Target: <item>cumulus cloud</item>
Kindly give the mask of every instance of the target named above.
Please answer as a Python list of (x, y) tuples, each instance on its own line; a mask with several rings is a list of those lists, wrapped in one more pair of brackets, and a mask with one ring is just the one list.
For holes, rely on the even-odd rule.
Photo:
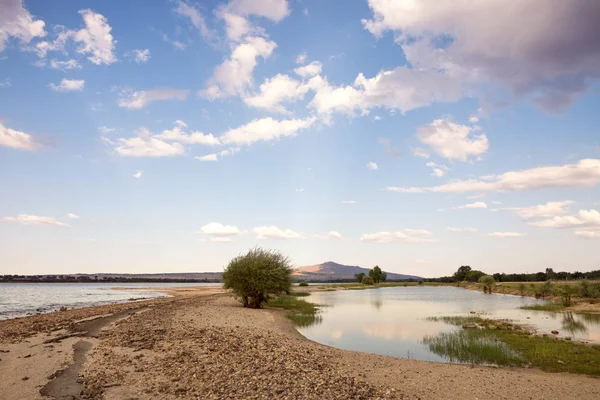
[(322, 235), (314, 235), (314, 237), (321, 239), (342, 239), (342, 235), (339, 232), (335, 231), (330, 231), (326, 234)]
[(170, 130), (165, 130), (161, 133), (153, 136), (156, 138), (161, 140), (178, 142), (188, 144), (196, 144), (212, 146), (219, 145), (220, 143), (219, 139), (210, 133), (206, 134), (197, 131), (189, 133), (189, 134), (184, 131), (182, 125), (179, 125)]
[(544, 204), (530, 207), (512, 208), (507, 208), (504, 210), (511, 210), (516, 212), (522, 219), (527, 220), (537, 218), (547, 218), (566, 214), (567, 212), (566, 207), (574, 203), (573, 201), (565, 201), (561, 202), (551, 202)]
[(139, 91), (125, 90), (121, 92), (118, 102), (119, 107), (134, 109), (142, 109), (150, 103), (156, 101), (178, 100), (181, 101), (186, 99), (190, 91), (186, 89), (158, 88), (160, 89), (145, 90)]
[(430, 156), (429, 152), (425, 149), (417, 147), (418, 148), (412, 148), (411, 151), (414, 156), (416, 156), (428, 159), (430, 158)]
[(130, 52), (126, 53), (126, 56), (131, 58), (133, 60), (138, 64), (143, 64), (147, 62), (148, 62), (151, 57), (151, 53), (149, 49), (135, 49)]
[(194, 157), (196, 159), (203, 162), (214, 162), (218, 161), (218, 155), (215, 153), (211, 154), (210, 154), (202, 156), (198, 156)]
[(254, 231), (257, 235), (257, 239), (298, 239), (303, 237), (300, 234), (292, 230), (288, 229), (281, 229), (275, 226), (262, 226), (254, 228)]
[(115, 128), (111, 128), (104, 126), (102, 126), (98, 128), (98, 131), (104, 134), (112, 133), (116, 131), (116, 129)]
[(487, 207), (486, 203), (482, 202), (476, 202), (472, 203), (456, 207), (453, 208), (457, 209), (474, 209), (487, 208)]
[(588, 210), (579, 210), (575, 215), (563, 216), (557, 216), (539, 221), (535, 222), (530, 222), (531, 225), (542, 227), (565, 229), (574, 229), (574, 232), (577, 236), (588, 239), (596, 239), (600, 238), (600, 211), (590, 209)]
[(71, 59), (64, 61), (59, 61), (55, 59), (51, 59), (49, 63), (49, 67), (53, 69), (65, 70), (80, 69), (83, 67), (81, 65), (77, 60)]
[(485, 134), (472, 135), (473, 128), (469, 126), (457, 124), (447, 119), (438, 119), (429, 124), (424, 125), (420, 127), (417, 132), (417, 137), (420, 142), (430, 147), (432, 151), (443, 157), (450, 159), (456, 159), (462, 161), (467, 161), (471, 156), (477, 157), (487, 152), (489, 147), (487, 138)]
[(184, 153), (184, 147), (179, 143), (169, 143), (152, 136), (148, 130), (142, 128), (137, 131), (138, 135), (137, 137), (127, 138), (121, 138), (117, 139), (117, 144), (114, 150), (118, 154), (122, 156), (137, 157), (163, 157), (180, 155)]
[(10, 38), (15, 38), (22, 44), (26, 44), (35, 38), (42, 37), (46, 35), (44, 20), (36, 19), (23, 6), (22, 0), (2, 0), (1, 7), (2, 12), (0, 16), (0, 52), (5, 49)]
[(529, 0), (507, 3), (503, 0), (447, 2), (427, 0), (417, 2), (410, 0), (369, 0), (369, 6), (373, 13), (372, 19), (363, 20), (364, 27), (378, 37), (390, 30), (396, 34), (396, 41), (402, 48), (409, 64), (421, 68), (455, 72), (473, 85), (491, 81), (504, 87), (517, 97), (530, 98), (547, 110), (555, 110), (569, 105), (588, 89), (599, 76), (600, 66), (600, 26), (597, 22), (600, 18), (600, 4), (594, 0), (582, 0), (574, 4), (570, 2), (559, 2), (548, 8), (546, 0)]
[(432, 176), (438, 177), (442, 177), (450, 170), (447, 166), (434, 163), (435, 162), (430, 162), (426, 163), (426, 166), (430, 167), (433, 169)]
[(77, 219), (81, 218), (77, 215), (73, 213), (69, 213), (65, 216), (67, 216), (67, 218), (73, 219)]
[(139, 170), (137, 170), (132, 176), (136, 179), (140, 179), (142, 177), (143, 173), (143, 171)]
[(512, 232), (491, 232), (493, 233), (488, 233), (487, 236), (497, 238), (513, 238), (525, 236), (525, 234), (524, 233)]
[(225, 12), (231, 13), (236, 15), (245, 16), (253, 15), (263, 17), (271, 20), (274, 22), (279, 22), (291, 13), (287, 0), (230, 0), (228, 4), (224, 8)]
[(430, 192), (449, 193), (478, 192), (482, 193), (514, 191), (532, 189), (556, 188), (592, 187), (600, 184), (600, 159), (583, 159), (576, 163), (559, 166), (540, 167), (524, 170), (506, 172), (496, 176), (481, 177), (480, 179), (452, 180), (443, 185), (431, 187), (417, 187), (405, 188), (389, 186), (386, 190), (403, 193), (423, 193)]
[(294, 69), (295, 73), (303, 78), (306, 78), (321, 74), (322, 69), (322, 65), (319, 61), (314, 61), (309, 64)]
[(57, 85), (50, 83), (49, 86), (52, 90), (59, 92), (80, 91), (84, 90), (85, 80), (78, 80), (62, 79), (62, 81)]
[(305, 51), (297, 56), (295, 60), (297, 64), (305, 64), (305, 63), (307, 59), (307, 55)]
[(364, 242), (389, 243), (400, 242), (404, 242), (413, 244), (428, 243), (436, 242), (431, 232), (424, 230), (415, 230), (407, 229), (403, 231), (389, 232), (381, 232), (369, 234), (363, 234), (360, 240)]
[(267, 141), (276, 140), (285, 137), (293, 137), (300, 131), (310, 127), (315, 123), (316, 118), (312, 117), (305, 119), (276, 120), (270, 117), (265, 118), (256, 119), (246, 124), (234, 129), (230, 129), (221, 136), (221, 142), (225, 144), (248, 145), (258, 141)]
[(41, 145), (35, 140), (33, 136), (27, 133), (6, 127), (0, 121), (0, 146), (5, 147), (22, 150), (30, 151), (34, 151), (38, 149)]
[(293, 102), (302, 99), (311, 87), (311, 84), (305, 84), (286, 75), (279, 74), (269, 79), (267, 79), (259, 86), (259, 93), (244, 97), (244, 102), (248, 105), (253, 107), (260, 108), (273, 112), (288, 113), (288, 110), (281, 104), (285, 102)]
[(112, 29), (107, 20), (103, 15), (96, 13), (89, 9), (79, 11), (83, 18), (86, 27), (78, 31), (74, 36), (74, 40), (80, 44), (77, 50), (78, 53), (88, 55), (88, 59), (93, 63), (97, 65), (105, 64), (108, 65), (118, 61), (114, 52), (114, 48), (116, 43), (110, 33)]
[(342, 203), (345, 204), (354, 204), (357, 202), (353, 200), (343, 200)]
[(371, 170), (377, 170), (379, 168), (377, 164), (374, 162), (370, 162), (366, 164), (367, 168)]
[(211, 222), (201, 227), (200, 232), (206, 235), (211, 236), (211, 240), (216, 241), (231, 241), (232, 238), (237, 236), (242, 233), (237, 227), (228, 225), (224, 225), (220, 223), (215, 222)]
[(259, 36), (246, 36), (243, 41), (233, 47), (230, 57), (221, 64), (215, 68), (213, 74), (208, 83), (206, 88), (198, 92), (199, 95), (210, 99), (215, 99), (228, 97), (246, 93), (247, 88), (253, 85), (253, 72), (259, 57), (265, 59), (269, 58), (276, 47), (276, 43)]
[(22, 225), (41, 225), (61, 227), (69, 227), (71, 226), (52, 217), (38, 216), (25, 214), (21, 214), (15, 217), (5, 217), (1, 220), (4, 222), (21, 224)]

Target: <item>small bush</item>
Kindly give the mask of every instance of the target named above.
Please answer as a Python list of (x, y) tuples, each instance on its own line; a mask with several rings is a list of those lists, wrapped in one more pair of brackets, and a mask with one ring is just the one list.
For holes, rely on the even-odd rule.
[(418, 280), (418, 285), (423, 285), (424, 283), (424, 281), (422, 280)]
[(519, 289), (521, 297), (522, 296), (524, 296), (526, 291), (526, 285), (524, 283), (520, 283), (522, 284), (519, 284)]
[(299, 286), (304, 287), (309, 286), (309, 284), (305, 281), (303, 281), (299, 283)]
[(482, 285), (484, 293), (492, 293), (493, 287), (494, 287), (496, 283), (493, 277), (489, 275), (484, 275), (479, 278), (479, 283)]
[(567, 307), (571, 305), (571, 297), (575, 294), (577, 290), (574, 286), (566, 284), (562, 285), (558, 288), (558, 293), (560, 296), (562, 300), (564, 306)]
[(374, 282), (373, 278), (369, 276), (365, 276), (362, 281), (361, 283), (367, 285), (373, 285), (374, 283)]

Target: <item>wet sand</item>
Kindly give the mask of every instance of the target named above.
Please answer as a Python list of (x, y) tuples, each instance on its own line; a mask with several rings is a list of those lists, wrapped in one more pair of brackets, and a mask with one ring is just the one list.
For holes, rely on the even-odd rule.
[[(192, 291), (186, 288), (185, 292), (173, 298), (162, 299), (69, 311), (0, 322), (0, 352), (0, 369), (0, 398), (7, 400), (57, 398), (126, 399), (420, 399), (572, 398), (600, 399), (600, 380), (584, 376), (565, 374), (552, 374), (530, 369), (504, 369), (424, 362), (335, 349), (309, 341), (298, 333), (282, 311), (273, 309), (251, 310), (242, 308), (231, 296), (202, 288)], [(98, 318), (78, 323), (77, 318)], [(44, 398), (39, 389), (52, 396)], [(58, 337), (64, 339), (44, 344)], [(45, 324), (50, 333), (39, 327)]]

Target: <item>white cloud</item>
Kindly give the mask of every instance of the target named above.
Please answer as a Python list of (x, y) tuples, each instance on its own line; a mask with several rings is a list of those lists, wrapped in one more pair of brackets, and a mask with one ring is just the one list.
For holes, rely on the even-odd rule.
[(294, 190), (298, 193), (302, 193), (306, 190), (303, 188), (297, 188)]
[(142, 177), (143, 173), (143, 171), (139, 170), (137, 170), (132, 176), (137, 179), (140, 179)]
[(222, 143), (229, 144), (251, 144), (258, 141), (267, 141), (276, 140), (282, 137), (293, 137), (301, 130), (306, 129), (312, 126), (317, 119), (313, 117), (305, 119), (275, 120), (270, 117), (266, 118), (256, 119), (246, 124), (234, 129), (230, 129), (221, 136)]
[(81, 91), (84, 89), (85, 81), (83, 80), (78, 80), (62, 79), (62, 81), (57, 85), (50, 83), (49, 86), (52, 90), (59, 92), (77, 91)]
[(455, 227), (447, 227), (446, 229), (451, 232), (463, 233), (467, 233), (472, 234), (477, 232), (477, 229), (472, 227), (457, 228)]
[(323, 235), (314, 235), (314, 237), (321, 239), (342, 239), (342, 235), (339, 232), (335, 231), (329, 231), (327, 234)]
[(403, 242), (414, 244), (425, 243), (431, 243), (436, 241), (432, 238), (433, 234), (431, 232), (424, 230), (415, 230), (407, 229), (403, 231), (391, 232), (381, 232), (370, 234), (363, 234), (360, 240), (364, 242), (388, 243)]
[(371, 170), (377, 170), (379, 168), (377, 164), (374, 162), (371, 162), (367, 163), (367, 168)]
[[(421, 69), (449, 71), (470, 82), (470, 86), (491, 82), (510, 91), (514, 96), (530, 98), (546, 109), (552, 110), (569, 105), (593, 85), (599, 76), (600, 63), (598, 38), (600, 34), (600, 28), (597, 22), (600, 17), (600, 10), (595, 0), (578, 2), (576, 6), (569, 2), (560, 2), (549, 8), (546, 0), (532, 0), (512, 2), (508, 6), (505, 0), (466, 0), (458, 2), (441, 2), (437, 0), (409, 1), (369, 0), (369, 6), (373, 13), (372, 19), (363, 20), (364, 27), (378, 37), (388, 30), (395, 32), (396, 42), (401, 46), (409, 64)], [(440, 38), (444, 38), (444, 44), (440, 46)]]
[(499, 201), (491, 201), (491, 203), (496, 205), (500, 205), (503, 203)]
[(116, 129), (115, 128), (111, 128), (104, 126), (102, 126), (98, 128), (98, 131), (104, 134), (112, 133), (116, 131)]
[(222, 157), (229, 156), (237, 153), (240, 152), (241, 149), (240, 148), (232, 147), (218, 153), (219, 156)]
[(300, 234), (292, 230), (288, 229), (281, 229), (275, 226), (263, 226), (254, 228), (254, 232), (258, 235), (257, 238), (260, 239), (298, 239), (303, 237)]
[(468, 204), (462, 206), (454, 207), (456, 209), (472, 209), (487, 208), (487, 207), (486, 203), (482, 202), (476, 202)]
[(107, 20), (103, 15), (96, 13), (89, 9), (79, 11), (83, 18), (86, 27), (78, 31), (73, 39), (81, 44), (76, 51), (81, 54), (87, 54), (90, 61), (97, 65), (105, 64), (108, 65), (118, 61), (114, 53), (114, 49), (116, 42), (110, 33), (112, 29)]
[(333, 112), (343, 113), (352, 116), (357, 112), (363, 115), (368, 113), (371, 109), (380, 107), (404, 112), (429, 105), (435, 102), (457, 101), (460, 97), (460, 87), (454, 82), (443, 74), (436, 72), (417, 70), (402, 66), (392, 70), (379, 72), (374, 78), (366, 78), (361, 72), (357, 77), (352, 86), (346, 85), (335, 87), (330, 85), (326, 82), (317, 91), (309, 106), (322, 115), (329, 115)]
[(151, 136), (147, 130), (142, 128), (143, 129), (138, 130), (138, 136), (129, 139), (121, 138), (117, 139), (118, 144), (115, 148), (115, 152), (122, 156), (139, 157), (160, 157), (180, 155), (184, 153), (184, 147), (179, 143), (169, 143)]
[(469, 122), (473, 124), (477, 123), (479, 121), (479, 117), (475, 115), (471, 115), (469, 118)]
[(294, 69), (295, 73), (303, 78), (306, 78), (321, 74), (322, 69), (322, 65), (319, 61), (314, 61), (309, 64)]
[(220, 143), (219, 139), (212, 134), (205, 134), (201, 132), (192, 132), (188, 134), (184, 132), (181, 125), (179, 125), (170, 130), (165, 130), (161, 133), (153, 136), (156, 138), (161, 140), (178, 142), (188, 144), (198, 144), (212, 146), (219, 145)]
[(9, 78), (6, 78), (1, 81), (0, 82), (0, 87), (9, 87), (11, 86), (11, 82)]
[(215, 40), (216, 33), (209, 29), (204, 18), (199, 10), (183, 1), (178, 1), (177, 6), (174, 10), (174, 12), (182, 16), (189, 18), (192, 24), (200, 33), (202, 37), (206, 40)]
[(44, 29), (45, 25), (43, 20), (36, 20), (23, 6), (22, 0), (3, 0), (0, 7), (2, 11), (0, 15), (0, 52), (6, 48), (8, 42), (11, 37), (19, 40), (22, 44), (26, 44), (37, 37), (43, 37), (47, 34)]
[(11, 129), (6, 127), (0, 122), (0, 146), (5, 147), (22, 150), (33, 151), (37, 150), (40, 146), (40, 143), (37, 142), (32, 135), (24, 132)]
[(180, 120), (177, 120), (173, 123), (177, 126), (183, 128), (188, 128), (188, 126), (184, 121)]
[[(33, 49), (39, 58), (45, 58), (48, 52), (61, 52), (66, 54), (65, 47), (68, 41), (74, 38), (76, 34), (76, 31), (67, 29), (62, 26), (58, 25), (53, 28), (56, 35), (55, 41), (41, 41), (37, 43)], [(40, 65), (42, 66), (46, 65), (44, 60), (39, 60), (41, 61)]]
[(130, 52), (126, 53), (126, 57), (127, 56), (131, 58), (138, 64), (143, 64), (147, 62), (148, 62), (151, 57), (151, 53), (149, 49), (135, 49)]
[(305, 52), (298, 55), (295, 60), (297, 64), (303, 64), (305, 63), (307, 59), (307, 55), (306, 52)]
[(411, 148), (411, 151), (414, 156), (416, 156), (428, 159), (430, 158), (430, 154), (429, 153), (426, 149), (420, 148), (416, 147), (418, 148)]
[(23, 225), (43, 225), (61, 227), (71, 227), (69, 225), (51, 217), (38, 216), (25, 214), (21, 214), (16, 217), (4, 217), (2, 220), (3, 222), (16, 223)]
[(352, 200), (343, 200), (342, 203), (345, 204), (356, 204), (356, 201)]
[(208, 154), (208, 155), (193, 157), (196, 159), (203, 162), (214, 162), (218, 161), (218, 155), (215, 153), (211, 154)]
[(237, 44), (232, 50), (231, 56), (221, 64), (215, 68), (214, 72), (205, 89), (198, 92), (198, 95), (211, 99), (223, 98), (245, 93), (248, 87), (253, 86), (253, 71), (257, 64), (257, 57), (268, 59), (276, 47), (276, 43), (259, 36), (247, 36), (242, 43)]
[(581, 230), (577, 230), (579, 231), (575, 231), (575, 234), (580, 237), (587, 239), (600, 239), (600, 230), (595, 231)]
[(220, 241), (222, 242), (227, 241), (231, 241), (232, 238), (241, 234), (242, 233), (238, 228), (234, 226), (224, 225), (220, 223), (215, 222), (211, 222), (201, 227), (200, 233), (211, 236), (213, 241)]
[(550, 202), (546, 204), (539, 205), (530, 207), (514, 208), (506, 208), (506, 210), (512, 210), (516, 212), (522, 219), (527, 220), (537, 218), (547, 218), (566, 214), (567, 210), (564, 208), (574, 203), (571, 201), (564, 201), (562, 202)]
[(557, 216), (536, 222), (529, 223), (534, 226), (563, 229), (574, 229), (574, 232), (577, 236), (588, 239), (596, 239), (600, 238), (600, 211), (590, 209), (588, 210), (581, 210), (576, 213), (578, 214), (567, 216)]
[(267, 18), (275, 22), (279, 22), (291, 13), (287, 0), (230, 0), (228, 4), (224, 7), (225, 11), (236, 15), (247, 16), (254, 15)]
[(473, 129), (469, 126), (457, 124), (445, 119), (438, 119), (429, 124), (423, 125), (417, 130), (417, 137), (421, 143), (430, 146), (435, 153), (449, 159), (456, 159), (462, 161), (467, 161), (470, 156), (479, 156), (487, 152), (489, 147), (487, 138), (485, 134), (471, 135)]
[(49, 67), (53, 69), (65, 70), (80, 69), (83, 67), (81, 65), (77, 60), (71, 59), (64, 61), (60, 61), (53, 59), (51, 61), (50, 59)]
[(432, 176), (438, 177), (442, 177), (450, 170), (447, 166), (434, 163), (435, 162), (430, 162), (426, 163), (426, 166), (431, 167), (433, 170)]
[(67, 216), (67, 218), (72, 219), (79, 219), (81, 218), (77, 215), (73, 213), (69, 213), (65, 216)]
[(526, 235), (522, 233), (512, 232), (495, 232), (491, 233), (489, 233), (486, 235), (490, 237), (501, 238), (513, 238), (525, 236)]
[(248, 105), (253, 107), (260, 108), (273, 112), (287, 113), (288, 112), (282, 104), (284, 102), (292, 102), (301, 99), (309, 90), (311, 86), (291, 78), (287, 75), (279, 74), (271, 78), (266, 80), (259, 87), (260, 93), (248, 97), (244, 97), (244, 102)]
[(431, 192), (448, 193), (479, 192), (483, 193), (513, 191), (530, 189), (557, 188), (592, 187), (600, 184), (600, 159), (585, 159), (573, 164), (558, 166), (540, 167), (526, 170), (506, 172), (497, 176), (465, 180), (452, 180), (443, 185), (431, 187), (421, 187), (404, 188), (389, 186), (386, 190), (404, 193), (420, 193)]
[(122, 91), (120, 95), (121, 97), (118, 102), (119, 107), (122, 107), (132, 109), (139, 109), (143, 108), (151, 102), (157, 101), (176, 100), (182, 101), (186, 99), (190, 90), (183, 89), (160, 88), (146, 91), (134, 91), (128, 90)]

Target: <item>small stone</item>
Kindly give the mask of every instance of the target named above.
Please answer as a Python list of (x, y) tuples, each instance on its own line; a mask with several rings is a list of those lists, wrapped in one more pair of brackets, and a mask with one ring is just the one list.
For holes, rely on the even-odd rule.
[(561, 360), (557, 360), (558, 365), (559, 364), (563, 364), (563, 365), (566, 363)]
[(554, 335), (558, 335), (559, 333), (560, 332), (556, 330), (552, 330), (551, 333)]

